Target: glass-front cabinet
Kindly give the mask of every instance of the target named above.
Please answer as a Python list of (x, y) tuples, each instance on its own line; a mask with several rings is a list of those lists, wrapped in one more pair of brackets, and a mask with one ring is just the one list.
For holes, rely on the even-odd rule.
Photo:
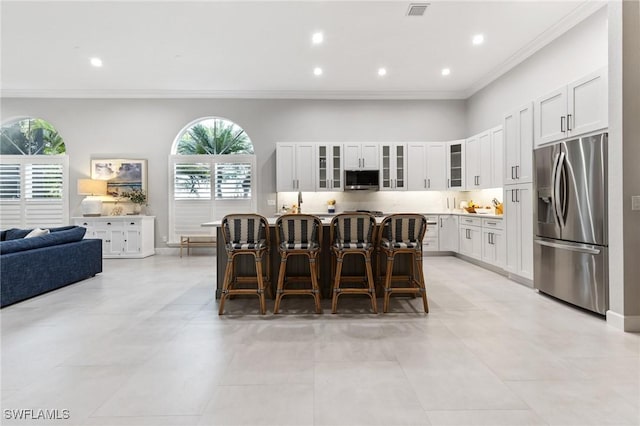
[(407, 190), (407, 158), (406, 154), (408, 146), (404, 143), (385, 144), (381, 145), (380, 170), (380, 190)]
[(316, 157), (317, 165), (317, 176), (316, 180), (317, 184), (316, 191), (343, 191), (343, 170), (344, 170), (342, 154), (342, 144), (327, 144), (321, 143), (317, 145), (317, 153)]
[(465, 140), (460, 140), (456, 141), (448, 142), (447, 153), (447, 189), (457, 189), (461, 190), (465, 188)]

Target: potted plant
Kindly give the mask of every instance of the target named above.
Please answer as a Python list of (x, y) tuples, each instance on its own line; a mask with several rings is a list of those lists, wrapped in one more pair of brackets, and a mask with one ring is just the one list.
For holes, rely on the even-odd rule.
[(134, 189), (129, 192), (123, 192), (121, 197), (128, 199), (134, 204), (134, 214), (140, 214), (142, 209), (142, 205), (146, 205), (147, 195), (145, 191), (141, 189)]

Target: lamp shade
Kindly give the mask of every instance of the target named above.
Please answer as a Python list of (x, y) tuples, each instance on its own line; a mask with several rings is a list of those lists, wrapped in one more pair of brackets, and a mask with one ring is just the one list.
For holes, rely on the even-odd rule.
[(106, 195), (107, 189), (107, 181), (103, 180), (85, 179), (78, 179), (77, 184), (77, 191), (78, 195)]

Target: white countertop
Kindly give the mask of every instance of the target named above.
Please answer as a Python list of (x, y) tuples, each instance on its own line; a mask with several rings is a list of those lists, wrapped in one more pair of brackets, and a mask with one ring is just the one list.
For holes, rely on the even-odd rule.
[[(421, 212), (424, 216), (433, 215), (453, 215), (474, 217), (481, 218), (502, 219), (505, 215), (483, 214), (460, 212)], [(329, 224), (334, 216), (340, 212), (333, 214), (312, 212), (308, 213), (304, 212), (303, 214), (310, 214), (319, 216), (323, 224)], [(221, 225), (221, 219), (216, 221), (202, 223), (201, 226), (206, 227), (216, 227)], [(281, 215), (266, 217), (269, 225), (275, 225), (277, 218)], [(385, 217), (376, 217), (376, 222), (380, 224)]]

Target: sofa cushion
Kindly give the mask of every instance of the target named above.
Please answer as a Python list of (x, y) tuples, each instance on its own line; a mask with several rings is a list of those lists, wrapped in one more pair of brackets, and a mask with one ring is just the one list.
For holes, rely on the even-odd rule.
[(24, 237), (25, 238), (31, 238), (49, 234), (51, 230), (47, 229), (35, 228)]
[(37, 248), (63, 244), (82, 240), (86, 232), (86, 228), (80, 227), (64, 227), (64, 229), (54, 231), (54, 227), (49, 234), (27, 239), (8, 239), (5, 241), (0, 242), (0, 254), (4, 254), (29, 250)]
[(22, 239), (23, 238), (33, 230), (31, 229), (10, 228), (12, 229), (6, 229), (5, 239), (6, 241), (18, 239)]

